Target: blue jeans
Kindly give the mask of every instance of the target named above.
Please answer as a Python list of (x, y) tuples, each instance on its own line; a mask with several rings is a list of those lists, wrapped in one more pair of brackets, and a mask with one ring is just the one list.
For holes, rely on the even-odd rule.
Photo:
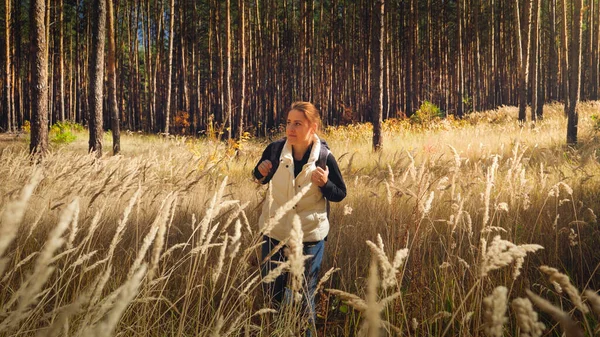
[[(309, 255), (313, 256), (305, 261), (305, 266), (302, 295), (304, 299), (302, 303), (303, 310), (308, 312), (310, 326), (306, 333), (306, 336), (311, 336), (311, 331), (315, 329), (316, 312), (315, 303), (315, 292), (318, 281), (318, 276), (323, 259), (324, 251), (324, 240), (314, 242), (305, 242), (303, 245), (303, 255)], [(288, 279), (288, 273), (284, 272), (272, 283), (263, 283), (263, 288), (266, 296), (271, 299), (272, 303), (276, 305), (281, 304), (286, 297), (286, 287)], [(261, 273), (263, 277), (278, 266), (274, 261), (286, 261), (284, 249), (280, 249), (265, 263), (261, 267)], [(262, 255), (261, 262), (265, 259), (279, 242), (279, 241), (267, 236), (263, 236)]]

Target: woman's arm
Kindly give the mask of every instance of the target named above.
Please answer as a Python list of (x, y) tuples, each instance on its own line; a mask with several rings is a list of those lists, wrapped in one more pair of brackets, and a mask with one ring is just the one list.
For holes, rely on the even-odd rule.
[(322, 193), (327, 200), (334, 202), (338, 202), (343, 200), (346, 196), (346, 186), (339, 168), (337, 163), (332, 153), (329, 153), (326, 164), (329, 171), (328, 179), (324, 186), (320, 187)]
[[(270, 143), (263, 152), (261, 158), (258, 162), (253, 171), (253, 175), (256, 181), (262, 184), (267, 184), (270, 180), (272, 176), (272, 164), (270, 161), (270, 156), (272, 149), (273, 143)], [(264, 174), (266, 168), (266, 174)], [(263, 171), (261, 174), (261, 170)]]

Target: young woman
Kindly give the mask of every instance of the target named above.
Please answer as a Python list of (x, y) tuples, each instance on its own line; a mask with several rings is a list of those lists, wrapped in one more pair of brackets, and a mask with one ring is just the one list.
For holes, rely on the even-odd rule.
[[(297, 203), (264, 237), (265, 242), (262, 247), (262, 260), (271, 255), (273, 248), (290, 235), (294, 214), (300, 218), (303, 235), (303, 254), (312, 256), (305, 263), (303, 295), (305, 299), (303, 306), (308, 310), (312, 326), (314, 330), (315, 308), (315, 290), (324, 252), (324, 243), (329, 232), (328, 209), (328, 201), (339, 202), (346, 197), (346, 187), (336, 161), (325, 143), (317, 135), (321, 122), (318, 111), (313, 104), (306, 102), (294, 102), (287, 116), (286, 137), (268, 145), (253, 172), (256, 179), (263, 184), (271, 182), (273, 202), (270, 208), (266, 202), (258, 223), (262, 229), (265, 222), (283, 205), (308, 185), (308, 191)], [(265, 285), (266, 294), (277, 304), (281, 303), (284, 297), (288, 274), (282, 274), (273, 283)], [(277, 261), (286, 261), (283, 249), (279, 249), (261, 269), (264, 278), (272, 269), (277, 267)]]

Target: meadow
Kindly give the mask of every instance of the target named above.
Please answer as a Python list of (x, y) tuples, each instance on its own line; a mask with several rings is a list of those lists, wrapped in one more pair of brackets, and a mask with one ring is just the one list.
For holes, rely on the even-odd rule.
[[(566, 122), (561, 104), (545, 105), (543, 121), (519, 125), (515, 106), (470, 115), (463, 120), (393, 121), (384, 122), (384, 149), (377, 154), (371, 151), (371, 125), (359, 124), (325, 129), (323, 133), (338, 161), (348, 188), (348, 198), (332, 205), (320, 293), (317, 328), (322, 336), (559, 336), (593, 336), (600, 332), (600, 248), (600, 234), (596, 215), (600, 210), (600, 175), (598, 119), (599, 101), (580, 105), (579, 145), (566, 147)], [(297, 336), (306, 325), (294, 302), (275, 311), (262, 296), (259, 251), (262, 236), (257, 224), (262, 202), (269, 198), (266, 187), (252, 181), (251, 171), (269, 140), (249, 139), (234, 145), (212, 140), (122, 133), (122, 154), (112, 157), (108, 152), (99, 160), (87, 153), (87, 132), (75, 129), (76, 140), (54, 145), (45, 160), (37, 165), (27, 156), (27, 136), (1, 135), (0, 144), (0, 336)], [(294, 273), (299, 234), (288, 239), (291, 263), (281, 267)], [(105, 136), (105, 148), (110, 146), (110, 135)]]

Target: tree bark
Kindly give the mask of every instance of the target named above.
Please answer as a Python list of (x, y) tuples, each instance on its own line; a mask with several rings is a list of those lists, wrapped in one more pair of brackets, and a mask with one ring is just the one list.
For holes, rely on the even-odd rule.
[(570, 97), (569, 82), (569, 39), (568, 34), (567, 11), (566, 0), (561, 0), (562, 14), (562, 32), (561, 36), (562, 54), (561, 60), (562, 94), (564, 98), (564, 112), (565, 116), (568, 116), (568, 110)]
[(119, 1), (117, 0), (107, 0), (108, 4), (108, 10), (107, 14), (108, 18), (108, 55), (107, 59), (108, 63), (107, 71), (108, 83), (108, 90), (109, 110), (111, 118), (111, 124), (113, 147), (113, 154), (115, 155), (120, 152), (120, 123), (116, 92), (117, 77), (116, 74), (116, 51), (115, 30), (114, 7), (113, 1)]
[(227, 113), (226, 120), (227, 118), (226, 129), (227, 139), (232, 139), (233, 127), (232, 104), (232, 96), (231, 73), (231, 42), (232, 38), (231, 33), (231, 0), (227, 0), (226, 6), (227, 4), (226, 35), (226, 56), (227, 60), (226, 71), (226, 84), (225, 88), (226, 92), (226, 109)]
[(58, 9), (59, 13), (59, 47), (58, 56), (59, 70), (58, 68), (59, 76), (59, 112), (60, 116), (59, 117), (61, 122), (65, 122), (65, 89), (64, 78), (65, 80), (64, 71), (64, 8), (64, 0), (59, 0), (59, 5)]
[(524, 15), (525, 21), (524, 25), (526, 29), (527, 35), (526, 39), (524, 42), (522, 31), (520, 12), (519, 5), (519, 0), (515, 0), (516, 17), (517, 25), (519, 60), (520, 71), (519, 76), (519, 111), (518, 118), (520, 122), (526, 122), (527, 92), (528, 87), (529, 53), (529, 39), (531, 20), (531, 0), (526, 0)]
[(239, 8), (241, 19), (241, 32), (240, 36), (241, 46), (241, 82), (240, 105), (240, 109), (238, 123), (238, 139), (241, 140), (243, 136), (244, 132), (244, 121), (246, 86), (246, 45), (245, 28), (246, 24), (245, 17), (245, 0), (239, 0)]
[(167, 88), (165, 108), (165, 125), (164, 132), (167, 136), (169, 134), (170, 124), (171, 93), (172, 93), (173, 55), (174, 31), (174, 24), (175, 16), (174, 18), (175, 9), (174, 11), (175, 4), (175, 0), (170, 0), (170, 19), (169, 26), (170, 24), (169, 33), (169, 50), (167, 76)]
[(104, 53), (106, 29), (106, 0), (93, 0), (93, 19), (91, 60), (90, 64), (89, 87), (90, 118), (89, 129), (90, 133), (89, 138), (89, 151), (95, 153), (97, 158), (102, 157), (103, 125), (103, 91), (104, 69)]
[(5, 65), (4, 72), (5, 76), (4, 81), (4, 112), (6, 119), (5, 123), (7, 132), (12, 132), (14, 127), (16, 131), (16, 125), (13, 125), (13, 112), (11, 82), (11, 55), (10, 53), (11, 49), (10, 45), (11, 35), (11, 0), (5, 0)]
[(582, 0), (575, 0), (573, 3), (573, 21), (571, 46), (570, 50), (569, 97), (568, 113), (567, 136), (567, 144), (574, 145), (577, 143), (578, 121), (577, 102), (578, 104), (580, 96), (581, 81), (582, 35)]
[(384, 53), (385, 21), (385, 5), (384, 0), (378, 0), (375, 5), (375, 13), (376, 29), (373, 30), (375, 36), (373, 45), (374, 61), (374, 68), (373, 72), (376, 77), (377, 81), (373, 81), (374, 85), (372, 90), (374, 101), (373, 115), (372, 119), (373, 123), (373, 149), (375, 152), (382, 150), (383, 146), (382, 127), (383, 103), (383, 87)]
[(31, 154), (41, 157), (45, 155), (48, 149), (48, 71), (47, 45), (45, 21), (46, 7), (45, 0), (34, 0), (31, 2), (30, 23), (31, 26), (30, 31), (31, 36), (30, 40), (32, 45), (31, 66), (33, 71), (31, 88), (32, 96), (32, 116), (30, 150)]
[(538, 110), (539, 106), (538, 98), (539, 94), (539, 68), (540, 52), (539, 39), (540, 17), (541, 6), (540, 0), (534, 0), (534, 7), (533, 11), (534, 15), (534, 23), (532, 26), (533, 34), (532, 41), (533, 55), (533, 59), (531, 63), (532, 75), (532, 95), (531, 118), (532, 121), (536, 121), (540, 115)]

